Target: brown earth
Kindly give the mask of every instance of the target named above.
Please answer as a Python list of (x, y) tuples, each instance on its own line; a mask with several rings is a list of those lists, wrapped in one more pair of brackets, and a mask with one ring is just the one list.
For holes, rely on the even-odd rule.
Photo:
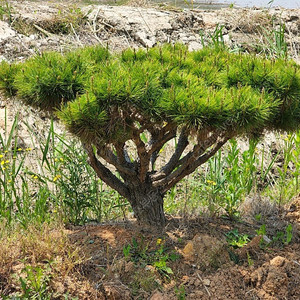
[[(300, 220), (294, 224), (293, 242), (288, 245), (281, 245), (262, 249), (260, 244), (261, 238), (254, 232), (258, 225), (247, 223), (241, 224), (219, 219), (196, 219), (187, 221), (179, 220), (172, 220), (169, 224), (165, 233), (154, 237), (150, 234), (144, 233), (137, 234), (136, 228), (131, 224), (104, 226), (91, 226), (70, 230), (69, 235), (70, 239), (79, 245), (81, 249), (90, 259), (81, 265), (81, 270), (90, 281), (102, 291), (104, 298), (109, 299), (179, 299), (184, 293), (187, 299), (300, 299), (300, 252), (299, 233), (297, 229)], [(168, 278), (164, 277), (153, 268), (136, 263), (124, 258), (122, 248), (132, 242), (133, 237), (140, 241), (144, 239), (143, 243), (149, 247), (155, 249), (158, 238), (163, 240), (164, 246), (170, 251), (175, 250), (181, 256), (175, 261), (168, 264), (175, 274)], [(239, 232), (250, 236), (253, 240), (241, 249), (230, 248), (226, 242), (225, 234), (237, 227)], [(145, 284), (137, 275), (145, 280), (153, 275), (157, 284), (156, 289), (151, 290), (151, 283)], [(231, 251), (240, 259), (237, 265), (230, 258)], [(139, 291), (134, 294), (132, 286), (139, 285)], [(293, 212), (300, 212), (300, 207)], [(104, 267), (107, 272), (102, 272)], [(290, 211), (287, 215), (290, 219)], [(295, 203), (299, 202), (298, 198)]]
[[(134, 222), (108, 225), (91, 225), (60, 230), (54, 229), (49, 231), (39, 239), (35, 239), (35, 244), (23, 245), (23, 249), (10, 265), (10, 271), (2, 269), (0, 260), (0, 291), (5, 292), (4, 286), (6, 283), (6, 291), (15, 292), (19, 290), (12, 279), (7, 280), (12, 273), (16, 276), (25, 265), (19, 262), (22, 255), (33, 265), (45, 266), (49, 258), (56, 275), (50, 280), (50, 286), (53, 293), (52, 299), (62, 299), (67, 292), (82, 299), (218, 299), (262, 299), (267, 300), (300, 299), (300, 246), (299, 221), (294, 220), (292, 242), (287, 245), (283, 243), (276, 243), (263, 248), (262, 237), (257, 235), (255, 231), (260, 225), (253, 223), (236, 223), (223, 219), (198, 218), (192, 220), (170, 219), (165, 232), (154, 235), (140, 230)], [(174, 273), (168, 275), (141, 258), (143, 253), (148, 257), (161, 248), (165, 249), (164, 254), (176, 253), (177, 257), (174, 261), (167, 261), (167, 265)], [(241, 248), (235, 249), (227, 244), (225, 234), (236, 228), (240, 234), (247, 234), (251, 240), (248, 244)], [(131, 256), (124, 256), (123, 249), (130, 244), (134, 245), (133, 238), (137, 241), (138, 252), (132, 252)], [(289, 207), (281, 214), (281, 220), (287, 224), (291, 221)], [(40, 251), (34, 255), (34, 245)], [(17, 244), (12, 252), (16, 253), (18, 248)], [(77, 253), (72, 255), (67, 259), (67, 253)], [(51, 250), (46, 248), (51, 243)], [(298, 197), (294, 203), (300, 202)]]

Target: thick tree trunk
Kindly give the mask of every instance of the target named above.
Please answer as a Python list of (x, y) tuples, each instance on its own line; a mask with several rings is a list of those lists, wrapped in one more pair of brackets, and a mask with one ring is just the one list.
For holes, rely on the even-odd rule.
[(153, 228), (162, 229), (165, 225), (165, 216), (163, 206), (163, 196), (158, 189), (154, 189), (153, 187), (146, 185), (137, 187), (130, 189), (130, 196), (129, 201), (131, 205), (138, 222), (144, 226), (149, 226)]

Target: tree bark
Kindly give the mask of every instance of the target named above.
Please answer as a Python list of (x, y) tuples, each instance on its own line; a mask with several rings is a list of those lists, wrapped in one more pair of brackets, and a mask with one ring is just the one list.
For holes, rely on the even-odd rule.
[(130, 189), (130, 196), (128, 199), (132, 207), (135, 216), (139, 224), (145, 226), (149, 226), (153, 228), (161, 229), (164, 228), (166, 219), (165, 218), (164, 210), (163, 205), (163, 194), (156, 188), (154, 188), (150, 185), (144, 184), (141, 186)]

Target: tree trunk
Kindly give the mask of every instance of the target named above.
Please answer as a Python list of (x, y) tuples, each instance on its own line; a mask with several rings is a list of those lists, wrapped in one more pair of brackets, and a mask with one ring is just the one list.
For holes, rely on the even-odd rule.
[(135, 215), (139, 224), (149, 226), (153, 228), (162, 229), (165, 225), (165, 216), (163, 206), (163, 196), (159, 190), (147, 185), (131, 188), (130, 191), (130, 198), (128, 199), (131, 205)]

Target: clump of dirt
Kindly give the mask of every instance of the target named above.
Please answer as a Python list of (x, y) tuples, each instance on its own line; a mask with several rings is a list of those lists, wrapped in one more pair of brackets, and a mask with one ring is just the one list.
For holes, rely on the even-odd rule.
[(265, 299), (296, 299), (296, 297), (300, 297), (300, 293), (298, 289), (300, 283), (299, 268), (296, 264), (289, 260), (281, 256), (277, 256), (265, 263), (251, 274), (251, 284), (258, 290), (257, 294), (260, 298)]
[(287, 218), (293, 222), (298, 223), (300, 226), (300, 196), (298, 196), (290, 203), (288, 208), (287, 211)]
[(182, 251), (182, 253), (185, 259), (195, 264), (199, 269), (204, 270), (211, 268), (215, 268), (216, 269), (225, 263), (230, 261), (230, 258), (226, 249), (226, 245), (224, 241), (221, 241), (216, 238), (212, 237), (208, 235), (197, 235), (190, 241), (188, 241), (186, 245)]

